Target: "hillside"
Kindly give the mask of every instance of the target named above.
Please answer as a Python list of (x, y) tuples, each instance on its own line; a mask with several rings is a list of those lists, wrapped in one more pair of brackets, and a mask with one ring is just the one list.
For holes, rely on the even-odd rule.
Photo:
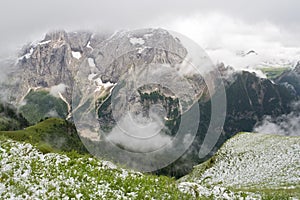
[(280, 76), (275, 79), (275, 82), (281, 84), (286, 85), (286, 87), (287, 87), (295, 93), (295, 95), (300, 95), (300, 62), (298, 62), (295, 67), (294, 69), (289, 69), (291, 70), (286, 71), (280, 75)]
[(24, 98), (23, 102), (25, 102), (24, 105), (20, 106), (19, 110), (20, 112), (29, 123), (34, 124), (38, 123), (41, 119), (43, 119), (47, 117), (54, 117), (66, 119), (68, 114), (68, 106), (63, 100), (52, 95), (49, 92), (41, 90), (42, 91), (30, 91)]
[[(191, 171), (193, 166), (198, 164), (204, 161), (213, 155), (224, 142), (239, 132), (252, 132), (255, 124), (263, 120), (264, 116), (271, 116), (275, 118), (277, 117), (291, 112), (291, 106), (292, 102), (297, 101), (298, 97), (289, 92), (289, 90), (282, 85), (275, 84), (268, 79), (263, 79), (258, 77), (253, 73), (244, 71), (232, 74), (232, 77), (224, 80), (226, 84), (225, 89), (227, 102), (226, 103), (226, 113), (224, 126), (216, 128), (217, 129), (223, 130), (223, 134), (220, 135), (219, 139), (214, 148), (208, 156), (203, 159), (198, 159), (198, 153), (204, 139), (207, 134), (208, 128), (211, 122), (211, 101), (202, 102), (201, 99), (199, 100), (200, 112), (200, 117), (199, 128), (194, 142), (186, 153), (187, 157), (181, 159), (167, 169), (163, 169), (163, 173), (168, 175), (175, 176), (178, 178), (185, 175)], [(218, 98), (216, 95), (212, 98)]]
[(28, 122), (27, 121), (22, 115), (17, 113), (15, 107), (14, 109), (11, 105), (0, 102), (0, 131), (7, 130), (16, 130), (21, 129), (28, 126)]
[(175, 180), (167, 177), (160, 176), (144, 175), (140, 173), (120, 168), (107, 161), (102, 161), (88, 156), (84, 156), (73, 153), (69, 154), (61, 154), (53, 153), (43, 154), (31, 145), (26, 143), (16, 142), (0, 137), (0, 198), (5, 199), (79, 199), (191, 199), (191, 195), (181, 193), (177, 187)]
[[(80, 141), (71, 136), (59, 147), (54, 145), (56, 140), (45, 140), (50, 134), (58, 133), (52, 137), (66, 137), (60, 130), (67, 126), (67, 121), (59, 119), (48, 119), (38, 124), (20, 131), (0, 132), (0, 167), (0, 196), (4, 199), (30, 199), (34, 198), (45, 199), (52, 198), (67, 199), (73, 197), (77, 199), (198, 199), (288, 199), (292, 197), (299, 198), (300, 176), (299, 160), (300, 146), (300, 138), (250, 133), (241, 133), (228, 140), (212, 158), (194, 168), (193, 172), (177, 181), (171, 178), (145, 174), (121, 168), (110, 162), (73, 152), (67, 153), (52, 153), (54, 152), (75, 150), (79, 151)], [(16, 140), (29, 142), (33, 144), (14, 141), (6, 137)]]
[[(227, 141), (213, 157), (207, 161), (195, 167), (193, 172), (179, 180), (182, 190), (192, 191), (196, 194), (205, 194), (206, 190), (210, 191), (220, 187), (229, 188), (233, 191), (254, 192), (263, 196), (268, 196), (277, 199), (286, 199), (291, 196), (300, 197), (300, 147), (300, 137), (289, 137), (251, 133), (241, 133)], [(210, 190), (204, 188), (203, 186), (209, 186)]]
[(30, 144), (11, 140), (3, 136), (0, 137), (0, 199), (47, 199), (51, 198), (58, 199), (183, 199), (282, 199), (299, 198), (300, 177), (299, 160), (299, 137), (288, 137), (247, 133), (243, 133), (236, 136), (226, 142), (213, 158), (195, 167), (194, 172), (176, 181), (169, 177), (145, 174), (120, 167), (110, 162), (86, 155), (81, 155), (74, 152), (68, 153), (43, 153)]
[(31, 126), (22, 130), (12, 131), (0, 131), (0, 135), (2, 135), (13, 140), (18, 141), (27, 142), (35, 146), (42, 151), (46, 153), (48, 152), (63, 151), (72, 151), (74, 150), (80, 153), (87, 153), (87, 151), (83, 145), (76, 131), (74, 124), (65, 120), (56, 118), (50, 118), (33, 126)]

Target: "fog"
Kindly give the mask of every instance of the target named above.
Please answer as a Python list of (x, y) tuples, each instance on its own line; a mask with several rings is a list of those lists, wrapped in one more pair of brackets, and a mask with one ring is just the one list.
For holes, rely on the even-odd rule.
[(296, 102), (298, 103), (294, 103), (293, 107), (295, 111), (292, 112), (288, 114), (282, 115), (274, 119), (269, 116), (265, 116), (264, 120), (262, 122), (258, 123), (254, 129), (254, 132), (269, 134), (273, 134), (289, 136), (300, 136), (300, 102)]
[[(168, 28), (176, 30), (191, 38), (204, 48), (214, 63), (222, 62), (237, 69), (253, 69), (263, 64), (264, 66), (279, 67), (283, 65), (293, 66), (299, 58), (300, 53), (299, 38), (291, 32), (269, 21), (264, 20), (250, 23), (239, 18), (233, 18), (232, 16), (220, 13), (210, 13), (208, 14), (196, 14), (192, 16), (176, 20), (172, 23), (168, 25)], [(256, 52), (245, 56), (251, 50)]]
[(161, 131), (165, 129), (162, 119), (153, 112), (152, 117), (147, 119), (139, 115), (133, 115), (127, 112), (123, 117), (113, 129), (107, 136), (106, 139), (111, 142), (124, 148), (136, 152), (147, 152), (157, 150), (164, 147), (172, 142), (172, 137), (167, 135)]
[[(298, 48), (300, 44), (300, 14), (298, 10), (300, 2), (296, 0), (276, 1), (267, 0), (262, 2), (257, 0), (247, 1), (230, 0), (223, 2), (191, 0), (187, 2), (178, 0), (170, 0), (160, 1), (156, 0), (140, 2), (136, 0), (120, 1), (105, 1), (91, 0), (74, 2), (70, 0), (58, 1), (60, 0), (45, 1), (33, 0), (23, 1), (12, 0), (0, 2), (0, 24), (1, 28), (0, 41), (0, 55), (7, 57), (28, 42), (41, 39), (47, 31), (55, 29), (64, 29), (68, 30), (89, 29), (98, 31), (152, 27), (160, 27), (170, 29), (187, 35), (201, 46), (206, 49), (214, 61), (223, 61), (236, 66), (252, 64), (270, 57), (285, 58), (294, 58), (295, 54), (299, 52)], [(258, 58), (248, 59), (235, 59), (236, 50), (248, 51), (252, 49), (258, 51)]]
[(66, 85), (61, 83), (61, 84), (53, 86), (50, 88), (50, 94), (55, 97), (59, 97), (60, 92), (61, 94), (65, 92), (67, 87)]

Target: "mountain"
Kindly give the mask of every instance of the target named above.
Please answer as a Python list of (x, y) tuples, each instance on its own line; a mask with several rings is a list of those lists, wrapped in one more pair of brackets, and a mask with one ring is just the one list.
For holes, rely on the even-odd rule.
[(22, 106), (20, 106), (19, 111), (27, 120), (29, 122), (32, 124), (36, 124), (37, 123), (41, 120), (48, 117), (54, 117), (66, 119), (69, 115), (69, 108), (67, 103), (62, 99), (58, 97), (54, 96), (48, 91), (44, 89), (38, 89), (34, 90), (30, 90), (23, 100), (22, 101)]
[[(210, 72), (208, 80), (214, 80), (209, 83), (205, 82), (203, 77), (188, 68), (184, 61), (186, 56), (190, 53), (185, 43), (164, 29), (144, 29), (132, 31), (120, 31), (113, 33), (94, 33), (86, 31), (73, 32), (57, 31), (46, 34), (43, 40), (25, 46), (19, 53), (19, 59), (15, 62), (10, 62), (6, 76), (6, 81), (1, 83), (0, 89), (6, 100), (15, 104), (23, 115), (30, 123), (34, 124), (47, 117), (60, 117), (75, 122), (78, 133), (85, 144), (101, 147), (108, 152), (113, 152), (108, 142), (99, 137), (99, 130), (111, 136), (119, 148), (128, 151), (141, 151), (142, 147), (152, 148), (145, 145), (131, 145), (135, 142), (127, 143), (122, 142), (120, 138), (111, 133), (118, 120), (122, 119), (126, 122), (128, 108), (137, 116), (144, 116), (136, 120), (150, 119), (154, 121), (159, 117), (165, 126), (162, 132), (165, 137), (172, 139), (179, 129), (180, 121), (199, 105), (200, 115), (199, 127), (191, 145), (181, 158), (172, 164), (155, 172), (157, 173), (180, 177), (191, 171), (193, 166), (204, 161), (214, 154), (225, 141), (241, 131), (252, 131), (256, 123), (262, 120), (265, 115), (270, 115), (274, 117), (291, 112), (291, 103), (299, 99), (288, 86), (278, 82), (260, 78), (255, 73), (245, 72), (236, 72), (222, 65), (218, 68), (225, 86), (226, 98), (222, 103), (227, 109), (224, 127), (214, 127), (222, 132), (218, 142), (208, 156), (200, 159), (198, 155), (201, 148), (210, 123), (211, 109), (211, 98), (218, 98), (218, 92), (209, 94), (208, 85), (212, 85), (217, 91), (220, 84), (214, 81), (216, 72)], [(174, 75), (176, 70), (183, 74), (188, 81), (189, 87), (180, 79)], [(161, 79), (166, 83), (175, 86), (171, 89), (155, 83)], [(153, 115), (150, 109), (156, 109), (159, 116)], [(154, 83), (148, 84), (147, 80), (149, 76)], [(249, 54), (257, 54), (249, 50)], [(137, 132), (148, 133), (144, 130)], [(165, 69), (164, 65), (171, 66)], [(165, 113), (159, 111), (164, 109)], [(131, 123), (130, 128), (135, 124)]]
[[(43, 40), (25, 46), (19, 53), (19, 57), (16, 64), (11, 64), (10, 68), (15, 70), (7, 73), (7, 81), (0, 87), (2, 94), (6, 94), (7, 101), (21, 106), (27, 103), (28, 95), (33, 96), (33, 92), (47, 90), (55, 97), (63, 101), (67, 104), (69, 113), (72, 107), (78, 107), (88, 99), (81, 99), (79, 105), (72, 105), (72, 94), (74, 87), (81, 97), (87, 97), (96, 90), (98, 91), (96, 99), (104, 98), (111, 88), (125, 76), (131, 77), (134, 80), (134, 74), (155, 70), (146, 68), (158, 64), (170, 64), (174, 66), (181, 63), (188, 52), (182, 45), (179, 40), (163, 29), (144, 29), (135, 31), (120, 31), (113, 34), (106, 33), (74, 32), (57, 31), (48, 33)], [(46, 117), (51, 113), (57, 112), (60, 117), (65, 116), (65, 111), (59, 110), (54, 106), (50, 106), (38, 116), (29, 116), (31, 122), (37, 122), (41, 118)], [(192, 81), (195, 79), (202, 79), (191, 74), (190, 77), (192, 85), (199, 95), (204, 89), (203, 81), (198, 82)], [(182, 95), (186, 102), (195, 101), (186, 95)], [(145, 89), (148, 91), (154, 90), (157, 86)], [(178, 85), (178, 92), (184, 86)], [(175, 78), (169, 75), (168, 79), (172, 80)], [(38, 112), (43, 109), (39, 109), (31, 112)], [(35, 109), (33, 105), (28, 107)]]
[(54, 152), (66, 152), (75, 151), (79, 153), (84, 154), (88, 153), (77, 134), (75, 126), (71, 123), (65, 120), (56, 118), (51, 118), (43, 121), (33, 126), (28, 127), (20, 130), (10, 131), (0, 131), (0, 136), (4, 136), (8, 138), (12, 139), (16, 141), (25, 142), (32, 144), (40, 150), (45, 153)]
[(13, 106), (7, 103), (1, 103), (0, 101), (0, 131), (7, 130), (17, 130), (22, 129), (28, 126), (29, 124), (27, 120), (20, 114), (17, 111)]
[(229, 83), (226, 89), (227, 103), (227, 115), (224, 128), (225, 132), (233, 134), (238, 132), (245, 131), (251, 131), (251, 130), (256, 122), (261, 120), (264, 115), (277, 116), (287, 113), (291, 112), (291, 103), (299, 99), (292, 93), (283, 85), (275, 84), (270, 80), (257, 77), (254, 73), (246, 72), (241, 72), (233, 75), (234, 81)]
[[(19, 53), (19, 57), (14, 71), (9, 74), (11, 90), (9, 100), (19, 103), (27, 93), (29, 89), (38, 88), (50, 88), (62, 84), (66, 85), (66, 90), (64, 96), (69, 103), (71, 100), (71, 96), (74, 80), (79, 70), (83, 73), (87, 73), (86, 81), (91, 82), (98, 81), (100, 77), (103, 83), (109, 82), (116, 83), (121, 75), (125, 73), (128, 69), (127, 67), (132, 67), (133, 63), (137, 65), (144, 63), (175, 63), (181, 61), (179, 56), (183, 57), (186, 53), (185, 48), (166, 31), (161, 29), (145, 29), (141, 31), (120, 31), (113, 34), (104, 33), (78, 32), (71, 32), (59, 31), (47, 33), (43, 40), (24, 46)], [(118, 61), (118, 57), (128, 53), (135, 57), (128, 60)], [(174, 55), (168, 54), (166, 50), (170, 49), (171, 46), (174, 51)], [(153, 47), (155, 43), (156, 48)], [(13, 93), (16, 91), (20, 93)], [(160, 49), (166, 49), (165, 51)]]
[(287, 71), (282, 74), (277, 78), (275, 80), (276, 83), (284, 85), (291, 90), (294, 94), (299, 96), (300, 94), (300, 62), (299, 62), (295, 65), (294, 69), (291, 69)]
[[(191, 49), (184, 41), (164, 29), (144, 29), (131, 31), (120, 31), (113, 33), (94, 33), (86, 31), (73, 32), (57, 31), (46, 34), (43, 40), (26, 45), (19, 53), (17, 60), (0, 61), (0, 65), (5, 67), (5, 73), (0, 75), (0, 95), (2, 102), (10, 102), (14, 107), (6, 103), (0, 104), (0, 132), (1, 168), (0, 195), (4, 198), (46, 198), (50, 195), (60, 198), (68, 197), (81, 198), (117, 198), (139, 199), (149, 197), (172, 199), (211, 198), (216, 199), (269, 198), (273, 194), (280, 199), (289, 196), (298, 197), (299, 173), (297, 156), (299, 145), (298, 137), (284, 137), (238, 132), (252, 132), (255, 125), (267, 116), (274, 118), (296, 112), (292, 105), (299, 100), (299, 85), (300, 63), (293, 69), (276, 75), (273, 79), (261, 78), (256, 74), (245, 71), (236, 71), (221, 64), (217, 66), (218, 71), (210, 71), (204, 67), (205, 73), (201, 75), (187, 65)], [(127, 167), (149, 171), (153, 174), (178, 178), (184, 177), (177, 182), (170, 178), (140, 173), (118, 167), (111, 163), (92, 157), (86, 153), (114, 162), (129, 163)], [(221, 132), (220, 137), (208, 154), (203, 156), (201, 151), (207, 147), (206, 138), (211, 134)], [(213, 99), (223, 100), (216, 106), (227, 107), (225, 111), (211, 119), (213, 111), (212, 105)], [(147, 157), (148, 153), (171, 142), (175, 148), (159, 152), (152, 157)], [(146, 143), (134, 139), (151, 135), (156, 139)], [(120, 130), (138, 135), (130, 135), (129, 139), (121, 135)], [(197, 52), (195, 59), (206, 59), (202, 52)], [(256, 51), (249, 51), (245, 56), (257, 56)], [(171, 159), (173, 161), (161, 166), (161, 161)], [(127, 155), (139, 154), (138, 160)], [(184, 74), (185, 81), (174, 74)], [(196, 121), (195, 109), (200, 116), (200, 120)], [(224, 126), (215, 122), (221, 121), (225, 117)], [(212, 121), (213, 126), (212, 133), (208, 131)], [(141, 126), (150, 121), (150, 126)], [(220, 98), (221, 94), (226, 94), (225, 98)], [(196, 134), (190, 137), (191, 132)]]
[(178, 178), (190, 172), (197, 163), (203, 162), (211, 157), (223, 144), (223, 143), (236, 134), (240, 132), (251, 132), (257, 123), (263, 120), (265, 116), (277, 117), (292, 112), (292, 103), (300, 99), (292, 93), (283, 85), (273, 83), (270, 80), (257, 77), (256, 74), (244, 71), (231, 73), (226, 75), (226, 69), (222, 69), (222, 65), (220, 71), (224, 72), (224, 76), (226, 99), (226, 104), (227, 108), (224, 126), (218, 128), (223, 131), (211, 152), (205, 157), (200, 159), (198, 155), (201, 148), (204, 145), (203, 142), (207, 134), (208, 128), (210, 124), (211, 108), (211, 100), (204, 101), (200, 100), (198, 102), (200, 109), (200, 118), (199, 127), (195, 138), (192, 144), (182, 157), (172, 164), (163, 169), (159, 170), (159, 173), (167, 174)]

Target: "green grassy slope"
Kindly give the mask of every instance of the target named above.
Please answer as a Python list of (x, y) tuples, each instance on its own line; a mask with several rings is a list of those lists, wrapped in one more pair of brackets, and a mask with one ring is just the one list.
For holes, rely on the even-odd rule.
[(50, 118), (33, 126), (31, 126), (22, 130), (12, 131), (0, 131), (0, 135), (3, 135), (11, 139), (18, 141), (24, 141), (32, 144), (44, 152), (67, 151), (72, 151), (74, 150), (80, 153), (85, 153), (87, 152), (79, 137), (76, 132), (75, 126), (71, 123), (65, 120), (56, 118)]
[(68, 114), (68, 108), (66, 103), (62, 100), (53, 96), (47, 91), (39, 90), (41, 91), (33, 91), (29, 92), (25, 98), (26, 103), (25, 105), (20, 107), (20, 113), (26, 118), (28, 122), (34, 124), (38, 122), (46, 117), (53, 117), (66, 118)]
[(290, 69), (286, 67), (263, 67), (265, 68), (260, 68), (261, 71), (266, 74), (267, 78), (272, 79), (274, 79), (278, 77), (286, 71)]
[(0, 102), (0, 131), (7, 130), (16, 130), (21, 129), (28, 126), (28, 122), (26, 120), (22, 115), (17, 113), (15, 108), (12, 107), (14, 106), (4, 103)]

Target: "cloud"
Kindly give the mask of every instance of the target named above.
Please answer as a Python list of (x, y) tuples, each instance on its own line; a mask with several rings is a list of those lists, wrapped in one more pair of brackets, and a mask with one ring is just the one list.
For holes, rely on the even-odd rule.
[(65, 92), (67, 87), (66, 85), (61, 83), (61, 84), (53, 86), (50, 88), (50, 94), (55, 97), (59, 97), (60, 92), (61, 94)]
[(289, 114), (282, 115), (276, 118), (275, 119), (269, 116), (265, 116), (265, 117), (261, 123), (256, 124), (255, 129), (254, 127), (254, 132), (260, 133), (271, 134), (283, 135), (288, 136), (300, 136), (300, 114), (299, 110), (300, 106), (300, 102), (296, 102), (293, 106), (295, 110)]
[[(179, 19), (187, 19), (194, 18), (195, 21), (206, 21), (205, 16), (211, 13), (218, 13), (218, 14), (243, 21), (247, 24), (255, 24), (266, 21), (271, 23), (280, 28), (280, 31), (285, 30), (295, 36), (293, 41), (289, 43), (295, 44), (295, 40), (299, 40), (298, 36), (300, 31), (300, 13), (297, 11), (300, 6), (300, 2), (296, 0), (276, 1), (266, 0), (262, 2), (258, 0), (246, 1), (231, 0), (218, 2), (210, 1), (206, 0), (202, 1), (196, 0), (185, 1), (177, 0), (167, 0), (161, 1), (157, 0), (147, 1), (130, 0), (124, 1), (110, 0), (112, 1), (94, 0), (79, 1), (65, 0), (53, 0), (49, 1), (31, 0), (23, 1), (12, 0), (8, 1), (1, 1), (0, 10), (0, 24), (1, 28), (0, 39), (0, 54), (8, 52), (17, 46), (36, 39), (46, 32), (52, 29), (96, 29), (100, 31), (107, 29), (141, 28), (146, 26), (163, 27), (173, 23)], [(229, 29), (226, 19), (220, 18), (220, 31), (226, 26)], [(193, 31), (198, 25), (196, 22), (187, 28)], [(213, 35), (224, 34), (217, 30), (217, 32), (209, 32)], [(193, 17), (200, 14), (203, 18), (197, 19)], [(264, 28), (254, 30), (259, 34), (260, 31), (264, 31)], [(213, 21), (208, 20), (207, 24)], [(223, 21), (226, 24), (222, 25)], [(196, 33), (201, 34), (202, 32)]]
[[(292, 67), (299, 58), (300, 53), (299, 38), (296, 39), (295, 35), (292, 34), (278, 25), (269, 21), (263, 20), (254, 23), (250, 23), (239, 18), (235, 18), (229, 15), (218, 13), (208, 13), (206, 14), (198, 14), (188, 17), (179, 19), (166, 26), (170, 29), (176, 30), (189, 37), (195, 41), (204, 48), (214, 63), (223, 62), (227, 65), (230, 65), (237, 69), (241, 69), (254, 68), (264, 63), (264, 65), (279, 66), (286, 64)], [(245, 56), (241, 55), (241, 52), (247, 53), (253, 49), (257, 54), (250, 54)], [(289, 44), (295, 44), (292, 46)]]
[(59, 117), (59, 116), (56, 110), (51, 110), (44, 116), (55, 117)]
[(15, 60), (10, 58), (5, 58), (7, 59), (0, 59), (0, 84), (7, 81), (8, 75), (9, 75), (15, 70), (16, 70), (15, 64)]
[(172, 137), (167, 135), (160, 130), (165, 129), (162, 119), (158, 116), (156, 114), (152, 114), (151, 120), (150, 120), (139, 115), (133, 115), (127, 112), (123, 117), (108, 135), (105, 139), (117, 145), (119, 145), (131, 151), (138, 152), (147, 152), (157, 150), (164, 147), (172, 142)]

